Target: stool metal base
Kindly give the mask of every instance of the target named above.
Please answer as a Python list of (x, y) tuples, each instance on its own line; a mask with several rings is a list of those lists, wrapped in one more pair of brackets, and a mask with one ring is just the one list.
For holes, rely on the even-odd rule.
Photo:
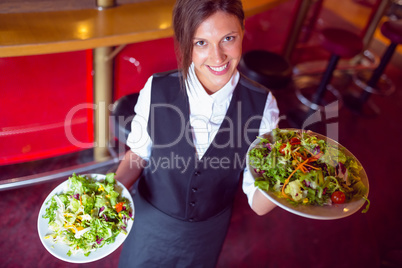
[(343, 95), (343, 101), (346, 107), (350, 109), (353, 113), (366, 117), (372, 117), (376, 116), (380, 114), (380, 109), (370, 100), (368, 100), (362, 101), (361, 95), (357, 92), (353, 91), (350, 91)]
[(353, 80), (356, 85), (362, 89), (370, 93), (384, 96), (388, 96), (394, 92), (395, 90), (395, 86), (391, 80), (384, 74), (382, 75), (377, 83), (375, 88), (368, 86), (367, 83), (369, 80), (372, 74), (372, 72), (368, 70), (363, 70), (356, 72), (353, 77)]
[(325, 96), (321, 99), (319, 103), (312, 102), (312, 99), (320, 82), (320, 81), (316, 79), (312, 79), (311, 77), (300, 77), (294, 80), (296, 90), (295, 91), (296, 95), (300, 102), (309, 108), (313, 110), (319, 110), (323, 111), (324, 109), (328, 109), (326, 106), (327, 105), (334, 102), (334, 101), (338, 101), (340, 104), (335, 107), (330, 107), (329, 109), (335, 109), (338, 110), (342, 107), (342, 97), (338, 90), (331, 84), (327, 85), (326, 89), (329, 94), (325, 94)]

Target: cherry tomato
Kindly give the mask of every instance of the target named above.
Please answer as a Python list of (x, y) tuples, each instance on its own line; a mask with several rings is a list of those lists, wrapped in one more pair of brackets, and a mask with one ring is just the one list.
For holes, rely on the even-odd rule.
[(345, 202), (345, 199), (346, 197), (344, 193), (340, 191), (336, 191), (331, 195), (331, 199), (333, 203), (337, 204), (341, 204)]
[(285, 150), (284, 150), (286, 146), (286, 143), (283, 143), (279, 149), (279, 152), (284, 155), (285, 155)]

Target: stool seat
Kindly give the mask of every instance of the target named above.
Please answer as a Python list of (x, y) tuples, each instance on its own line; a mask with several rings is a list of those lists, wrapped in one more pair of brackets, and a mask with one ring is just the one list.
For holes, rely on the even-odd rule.
[(329, 53), (337, 55), (343, 58), (350, 58), (355, 56), (362, 51), (363, 47), (362, 39), (356, 34), (352, 32), (345, 30), (337, 28), (327, 28), (322, 30), (320, 38), (321, 38), (323, 48), (325, 48)]
[(393, 20), (389, 20), (385, 22), (384, 22), (381, 27), (381, 33), (391, 41), (391, 42), (401, 44), (402, 42), (402, 20), (392, 21)]
[(245, 53), (242, 58), (239, 64), (239, 71), (249, 78), (265, 86), (270, 89), (276, 89), (284, 87), (291, 79), (292, 71), (292, 67), (290, 63), (283, 57), (275, 53), (267, 51), (261, 50), (254, 50)]
[(133, 93), (122, 97), (116, 101), (113, 105), (112, 112), (111, 110), (110, 125), (111, 129), (114, 136), (116, 138), (125, 145), (128, 136), (131, 131), (131, 123), (132, 119), (135, 115), (134, 108), (137, 102), (140, 93)]
[[(320, 83), (302, 83), (302, 86), (296, 88), (296, 96), (301, 102), (313, 110), (323, 110), (328, 103), (324, 101), (326, 92), (329, 91), (338, 101), (338, 108), (340, 108), (342, 104), (341, 96), (337, 89), (332, 85), (330, 83), (334, 72), (340, 58), (350, 58), (355, 56), (361, 52), (363, 48), (363, 43), (361, 38), (356, 34), (347, 30), (329, 27), (322, 30), (320, 35), (322, 47), (328, 51), (331, 55), (328, 65), (321, 79)], [(308, 94), (315, 87), (317, 88), (315, 94)]]

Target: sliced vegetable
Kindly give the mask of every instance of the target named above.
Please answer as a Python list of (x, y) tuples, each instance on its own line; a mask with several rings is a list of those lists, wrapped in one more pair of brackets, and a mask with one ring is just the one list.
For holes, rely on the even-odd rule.
[(119, 212), (123, 210), (124, 202), (120, 202), (116, 204), (115, 207), (116, 212)]

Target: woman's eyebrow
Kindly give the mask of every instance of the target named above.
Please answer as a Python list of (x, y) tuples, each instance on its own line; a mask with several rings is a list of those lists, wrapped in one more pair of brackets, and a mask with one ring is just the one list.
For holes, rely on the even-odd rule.
[[(232, 31), (222, 36), (222, 38), (226, 37), (227, 36), (235, 34), (239, 34), (239, 32), (237, 31)], [(207, 40), (206, 38), (198, 37), (194, 37), (193, 40)]]
[(236, 31), (231, 31), (231, 32), (223, 36), (225, 36), (234, 34), (238, 34), (240, 32)]

